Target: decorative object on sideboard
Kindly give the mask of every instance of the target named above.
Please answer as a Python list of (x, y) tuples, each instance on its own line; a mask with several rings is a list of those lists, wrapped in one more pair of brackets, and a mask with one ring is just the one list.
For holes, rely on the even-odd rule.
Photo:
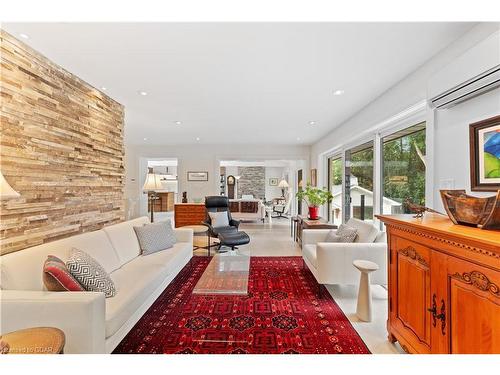
[(445, 215), (442, 213), (427, 207), (418, 204), (412, 203), (410, 199), (406, 198), (403, 204), (410, 211), (415, 214), (413, 218), (422, 218), (426, 211), (442, 215)]
[(278, 183), (279, 179), (277, 178), (269, 178), (269, 186), (278, 186)]
[(500, 115), (478, 122), (469, 125), (470, 143), (470, 164), (471, 186), (471, 191), (497, 191), (500, 187)]
[(325, 188), (324, 189), (312, 187), (309, 183), (304, 190), (300, 190), (296, 193), (296, 197), (301, 201), (304, 200), (309, 208), (309, 217), (311, 220), (315, 220), (319, 219), (319, 207), (327, 203), (332, 202), (333, 196), (330, 191)]
[(475, 226), (482, 229), (500, 229), (500, 190), (498, 190), (496, 195), (484, 198), (467, 195), (465, 190), (440, 190), (441, 197), (446, 211), (450, 219), (456, 224)]
[(148, 194), (150, 217), (151, 222), (154, 222), (154, 206), (155, 202), (158, 198), (156, 191), (162, 189), (162, 184), (159, 176), (154, 173), (152, 168), (148, 168), (148, 172), (143, 188), (144, 193)]
[(278, 187), (281, 188), (282, 194), (283, 199), (285, 196), (285, 189), (289, 188), (289, 186), (288, 182), (284, 179), (283, 179), (279, 182)]
[(4, 177), (1, 171), (0, 172), (0, 200), (5, 200), (12, 199), (20, 197), (19, 193), (13, 189)]
[(185, 190), (182, 194), (182, 203), (188, 203), (187, 193)]
[(310, 170), (311, 180), (311, 186), (316, 187), (317, 185), (317, 169), (312, 169)]
[(208, 181), (208, 172), (202, 171), (204, 172), (198, 172), (188, 171), (187, 174), (187, 180), (190, 181), (198, 181), (202, 182), (204, 181)]

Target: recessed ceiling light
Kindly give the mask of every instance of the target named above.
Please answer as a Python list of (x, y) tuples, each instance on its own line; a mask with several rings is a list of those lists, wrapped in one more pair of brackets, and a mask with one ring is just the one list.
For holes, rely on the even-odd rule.
[(108, 89), (105, 87), (101, 87), (101, 88), (102, 91), (106, 91)]
[(147, 141), (147, 138), (143, 138), (144, 141)]
[(333, 95), (339, 96), (344, 94), (345, 91), (343, 90), (335, 90), (333, 93)]
[(27, 34), (21, 33), (20, 32), (19, 36), (25, 39), (29, 39), (29, 36)]
[(180, 121), (175, 121), (176, 126), (177, 125), (181, 125), (183, 123)]
[(196, 141), (200, 141), (200, 138), (198, 137), (196, 137)]
[(142, 96), (144, 96), (148, 95), (147, 92), (143, 91), (138, 91), (138, 94)]
[(309, 121), (309, 125), (314, 125), (317, 123), (314, 121)]
[(302, 139), (299, 137), (297, 137), (297, 141), (300, 141)]

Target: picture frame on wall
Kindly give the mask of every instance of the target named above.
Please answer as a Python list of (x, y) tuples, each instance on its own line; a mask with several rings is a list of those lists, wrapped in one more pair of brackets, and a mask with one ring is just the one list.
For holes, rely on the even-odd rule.
[(496, 191), (500, 189), (500, 115), (494, 117), (470, 124), (469, 128), (470, 142), (470, 165), (471, 191)]
[(202, 182), (204, 181), (208, 181), (208, 172), (204, 171), (200, 172), (194, 171), (188, 171), (187, 174), (187, 180), (190, 181), (198, 181)]
[(270, 178), (269, 181), (269, 186), (278, 186), (278, 180), (280, 179), (276, 178)]
[(312, 187), (316, 187), (317, 185), (317, 169), (311, 169), (310, 173), (311, 177), (310, 182)]

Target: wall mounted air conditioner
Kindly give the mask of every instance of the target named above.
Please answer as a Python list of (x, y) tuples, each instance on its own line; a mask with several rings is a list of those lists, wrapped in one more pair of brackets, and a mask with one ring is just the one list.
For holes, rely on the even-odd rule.
[(428, 96), (432, 108), (446, 109), (491, 90), (500, 87), (500, 31), (497, 31), (462, 55), (432, 77), (428, 86)]

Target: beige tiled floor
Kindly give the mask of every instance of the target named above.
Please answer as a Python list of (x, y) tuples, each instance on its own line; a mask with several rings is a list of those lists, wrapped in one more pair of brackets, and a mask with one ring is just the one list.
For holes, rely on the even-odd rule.
[[(363, 322), (358, 319), (355, 313), (357, 300), (357, 285), (327, 285), (328, 290), (367, 345), (373, 354), (386, 354), (403, 353), (398, 344), (394, 345), (387, 340), (386, 322), (387, 318), (387, 290), (381, 286), (372, 285), (373, 301), (373, 312), (374, 318), (372, 322)], [(251, 256), (301, 256), (301, 250), (297, 243), (294, 243), (290, 234), (290, 221), (286, 219), (273, 219), (272, 223), (241, 223), (240, 230), (247, 232), (251, 239), (250, 245), (245, 245), (245, 250), (250, 250)], [(198, 255), (206, 255), (206, 250), (200, 249), (194, 252)]]

